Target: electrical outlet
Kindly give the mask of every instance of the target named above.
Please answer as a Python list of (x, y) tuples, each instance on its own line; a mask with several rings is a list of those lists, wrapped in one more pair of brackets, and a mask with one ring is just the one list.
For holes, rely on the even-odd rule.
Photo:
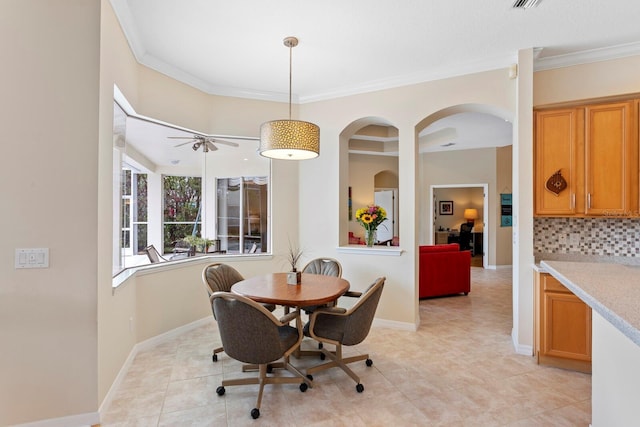
[(562, 245), (566, 245), (567, 243), (567, 235), (565, 234), (559, 234), (558, 237), (558, 243)]

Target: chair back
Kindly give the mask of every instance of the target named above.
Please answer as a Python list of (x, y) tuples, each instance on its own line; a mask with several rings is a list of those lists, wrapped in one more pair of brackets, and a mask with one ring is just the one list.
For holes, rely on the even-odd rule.
[(341, 341), (343, 345), (351, 346), (361, 343), (367, 336), (370, 330), (384, 285), (386, 278), (381, 276), (372, 284), (365, 291), (354, 306), (346, 312), (346, 319), (344, 327), (344, 335)]
[(206, 287), (209, 297), (215, 292), (221, 291), (229, 292), (234, 284), (244, 279), (242, 275), (234, 268), (224, 263), (213, 263), (208, 265), (203, 269), (202, 276), (202, 280)]
[(154, 245), (150, 245), (146, 247), (145, 247), (144, 251), (145, 251), (151, 263), (157, 263), (163, 261), (161, 260), (165, 260), (160, 254), (157, 250)]
[[(224, 351), (232, 358), (245, 363), (256, 364), (265, 364), (278, 360), (287, 353), (293, 350), (302, 336), (293, 327), (280, 324), (273, 314), (259, 304), (245, 297), (226, 292), (215, 292), (211, 297), (212, 309), (216, 318)], [(281, 339), (281, 328), (283, 340)]]
[(337, 260), (330, 258), (318, 258), (311, 261), (304, 267), (302, 271), (303, 273), (323, 275), (338, 277), (341, 277), (342, 273), (342, 269), (341, 265)]
[(459, 240), (460, 246), (460, 250), (466, 250), (470, 249), (470, 245), (472, 237), (472, 233), (473, 225), (466, 223), (460, 224)]

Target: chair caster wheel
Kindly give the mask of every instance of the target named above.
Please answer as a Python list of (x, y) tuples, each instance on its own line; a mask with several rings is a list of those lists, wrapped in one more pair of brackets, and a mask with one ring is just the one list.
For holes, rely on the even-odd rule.
[(313, 381), (313, 376), (311, 374), (307, 374), (306, 377), (308, 379), (312, 381)]
[(304, 382), (300, 384), (299, 388), (301, 392), (305, 392), (308, 388), (308, 385)]
[(212, 362), (214, 362), (214, 363), (218, 361), (218, 357), (217, 354), (213, 354), (212, 357)]
[(362, 393), (364, 390), (364, 386), (361, 384), (357, 384), (356, 386), (356, 390), (358, 393)]
[(371, 367), (373, 365), (373, 361), (370, 359), (366, 359), (366, 366)]
[(324, 353), (321, 353), (320, 355), (320, 359), (323, 360), (325, 360), (326, 356)]
[(219, 386), (218, 388), (217, 386), (216, 392), (219, 396), (223, 396), (225, 393), (225, 388), (223, 386)]
[(251, 411), (251, 416), (254, 420), (255, 419), (259, 418), (260, 414), (260, 413), (259, 409), (255, 408), (254, 407)]

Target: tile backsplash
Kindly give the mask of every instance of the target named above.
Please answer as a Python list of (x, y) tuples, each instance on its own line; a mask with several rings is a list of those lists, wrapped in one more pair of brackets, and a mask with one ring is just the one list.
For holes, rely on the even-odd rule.
[(640, 257), (640, 219), (634, 218), (534, 218), (534, 252), (541, 252), (559, 254), (573, 254), (607, 256), (634, 257)]

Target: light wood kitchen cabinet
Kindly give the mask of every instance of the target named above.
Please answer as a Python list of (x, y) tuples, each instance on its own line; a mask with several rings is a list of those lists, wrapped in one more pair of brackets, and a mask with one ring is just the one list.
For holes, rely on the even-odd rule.
[[(637, 204), (638, 159), (637, 138), (634, 132), (634, 122), (636, 128), (638, 123), (635, 119), (633, 102), (619, 102), (585, 107), (585, 186), (586, 192), (585, 211), (586, 215), (615, 215), (628, 216), (638, 208), (632, 204)], [(634, 198), (633, 188), (636, 194)]]
[[(584, 133), (584, 110), (580, 108), (568, 108), (564, 109), (536, 112), (535, 119), (535, 179), (534, 183), (535, 195), (535, 214), (540, 215), (574, 215), (579, 209), (575, 203), (580, 203), (582, 199), (576, 195), (582, 192), (584, 171), (584, 163), (580, 161), (584, 155), (583, 147)], [(557, 194), (547, 189), (546, 185), (548, 178), (559, 172), (567, 184), (567, 188)]]
[(591, 373), (591, 308), (589, 307), (550, 274), (537, 272), (536, 276), (535, 297), (535, 355), (539, 364), (547, 365), (584, 372)]
[[(534, 184), (535, 216), (637, 216), (638, 206), (638, 123), (637, 102), (625, 101), (537, 111), (535, 115)], [(548, 188), (547, 182), (557, 172), (566, 183), (566, 188), (555, 192)], [(559, 180), (555, 179), (558, 188), (563, 187)]]

